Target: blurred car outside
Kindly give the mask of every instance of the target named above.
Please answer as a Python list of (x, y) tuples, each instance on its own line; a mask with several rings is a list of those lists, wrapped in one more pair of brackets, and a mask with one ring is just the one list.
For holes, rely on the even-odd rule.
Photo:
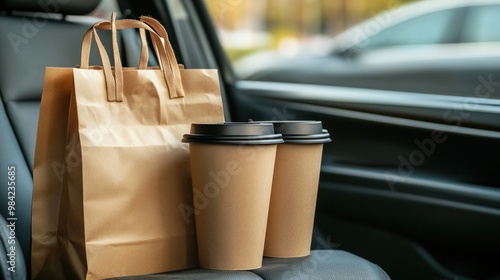
[[(487, 83), (491, 85), (500, 85), (500, 49), (500, 16), (500, 0), (425, 0), (404, 5), (379, 14), (337, 35), (329, 42), (323, 42), (323, 47), (313, 51), (290, 45), (298, 55), (291, 57), (285, 52), (270, 51), (257, 53), (241, 58), (234, 63), (234, 69), (241, 79), (252, 80), (327, 85), (400, 91), (465, 96), (473, 95), (479, 82), (478, 77), (487, 77)], [(500, 93), (495, 93), (489, 98), (500, 98)]]

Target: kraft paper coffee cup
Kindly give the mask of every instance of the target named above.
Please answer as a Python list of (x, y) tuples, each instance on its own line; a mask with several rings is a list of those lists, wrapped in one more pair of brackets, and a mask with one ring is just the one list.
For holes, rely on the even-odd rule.
[(211, 269), (228, 270), (242, 270), (255, 269), (262, 266), (263, 253), (277, 145), (283, 142), (281, 134), (274, 134), (273, 124), (241, 123), (226, 123), (222, 124), (192, 124), (191, 133), (184, 136), (183, 141), (190, 144), (190, 154), (199, 258), (200, 267)]
[(278, 145), (269, 214), (264, 252), (264, 256), (285, 258), (290, 257), (300, 257), (309, 255), (311, 244), (317, 194), (322, 156), (323, 144), (331, 141), (329, 133), (322, 128), (321, 121), (283, 121), (281, 122), (273, 122), (276, 133), (282, 133), (285, 143)]

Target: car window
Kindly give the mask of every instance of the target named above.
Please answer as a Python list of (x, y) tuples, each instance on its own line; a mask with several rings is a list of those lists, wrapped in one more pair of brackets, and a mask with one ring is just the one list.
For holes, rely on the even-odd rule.
[(467, 19), (462, 38), (463, 42), (500, 42), (500, 28), (498, 28), (500, 25), (500, 5), (488, 5), (486, 6), (481, 6), (475, 7), (470, 9), (468, 14)]
[(360, 48), (366, 49), (383, 47), (396, 46), (418, 45), (437, 44), (445, 43), (453, 15), (457, 9), (453, 9), (449, 10), (445, 10), (428, 14), (411, 19), (396, 25), (380, 32), (369, 38), (367, 42), (364, 42)]
[(107, 20), (109, 19), (112, 12), (117, 12), (119, 15), (118, 3), (117, 5), (116, 0), (101, 0), (100, 5), (99, 3), (98, 7), (89, 15), (101, 18)]
[[(206, 5), (217, 31), (219, 39), (237, 73), (249, 72), (253, 66), (261, 66), (276, 63), (275, 59), (292, 59), (298, 56), (330, 53), (334, 37), (348, 28), (381, 12), (395, 10), (398, 6), (416, 0), (404, 0), (398, 1), (388, 0), (277, 0), (205, 0)], [(383, 19), (378, 24), (384, 25)]]

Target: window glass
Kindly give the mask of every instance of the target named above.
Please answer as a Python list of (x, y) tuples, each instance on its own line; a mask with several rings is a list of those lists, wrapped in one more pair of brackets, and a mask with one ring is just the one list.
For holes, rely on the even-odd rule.
[(372, 48), (394, 46), (414, 45), (433, 44), (437, 44), (444, 43), (446, 38), (455, 9), (431, 13), (408, 20), (393, 27), (385, 30), (377, 34), (370, 38), (365, 47), (366, 48)]
[(500, 42), (500, 5), (490, 5), (486, 6), (481, 6), (470, 9), (464, 30), (463, 39), (466, 42)]
[(110, 17), (112, 12), (117, 12), (118, 16), (120, 14), (119, 12), (118, 5), (115, 0), (101, 0), (100, 5), (99, 3), (98, 7), (89, 15), (101, 18), (107, 20), (109, 20)]
[(217, 29), (220, 40), (232, 62), (237, 62), (244, 58), (250, 60), (259, 58), (263, 60), (271, 56), (277, 56), (284, 59), (291, 58), (308, 53), (320, 53), (331, 51), (333, 39), (337, 34), (354, 25), (383, 11), (391, 10), (413, 0), (205, 0), (210, 14)]

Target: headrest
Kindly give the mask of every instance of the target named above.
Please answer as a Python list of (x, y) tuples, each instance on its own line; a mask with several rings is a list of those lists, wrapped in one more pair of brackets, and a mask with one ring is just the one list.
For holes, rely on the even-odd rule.
[(101, 0), (0, 0), (0, 10), (5, 11), (17, 11), (30, 12), (53, 13), (67, 15), (86, 15), (90, 13), (97, 7)]

